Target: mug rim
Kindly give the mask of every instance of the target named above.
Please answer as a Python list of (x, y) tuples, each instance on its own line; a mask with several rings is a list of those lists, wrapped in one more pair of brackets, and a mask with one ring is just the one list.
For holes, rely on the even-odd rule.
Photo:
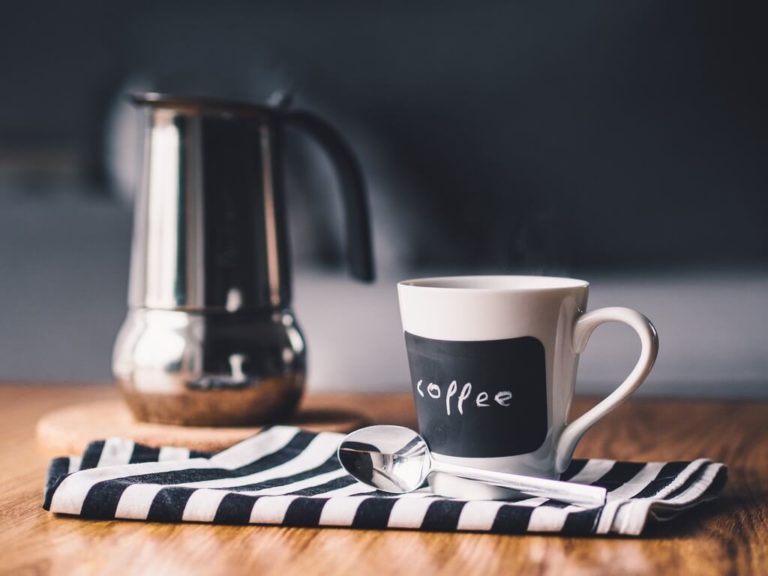
[(590, 282), (580, 279), (566, 277), (531, 275), (454, 275), (406, 279), (398, 282), (398, 288), (422, 290), (454, 292), (514, 293), (533, 292), (545, 292), (561, 290), (569, 290), (590, 287)]

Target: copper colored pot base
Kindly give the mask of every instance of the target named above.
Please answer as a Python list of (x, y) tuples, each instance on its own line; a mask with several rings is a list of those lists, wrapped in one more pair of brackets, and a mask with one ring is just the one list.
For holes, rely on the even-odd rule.
[(118, 382), (124, 398), (135, 418), (140, 421), (156, 423), (192, 426), (248, 426), (284, 422), (288, 422), (295, 414), (304, 389), (304, 374), (298, 374), (281, 377), (268, 378), (248, 387), (235, 389), (189, 390), (171, 394), (149, 393), (138, 393), (131, 390), (131, 384), (126, 382)]

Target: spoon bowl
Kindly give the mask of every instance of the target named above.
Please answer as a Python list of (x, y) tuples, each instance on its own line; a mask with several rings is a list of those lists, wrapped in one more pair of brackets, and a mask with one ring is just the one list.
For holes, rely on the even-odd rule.
[(431, 469), (430, 454), (425, 441), (419, 434), (405, 427), (386, 425), (380, 425), (360, 429), (349, 434), (339, 445), (338, 456), (340, 462), (347, 472), (360, 481), (385, 492), (402, 494), (416, 490), (423, 485)]

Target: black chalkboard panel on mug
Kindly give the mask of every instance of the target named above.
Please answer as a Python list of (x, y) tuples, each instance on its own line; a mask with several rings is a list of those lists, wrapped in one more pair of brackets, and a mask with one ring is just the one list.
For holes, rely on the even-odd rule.
[(434, 452), (454, 457), (501, 457), (533, 452), (541, 446), (547, 434), (547, 401), (545, 355), (544, 346), (537, 338), (529, 337), (484, 341), (450, 341), (425, 338), (405, 332), (405, 338), (420, 431)]

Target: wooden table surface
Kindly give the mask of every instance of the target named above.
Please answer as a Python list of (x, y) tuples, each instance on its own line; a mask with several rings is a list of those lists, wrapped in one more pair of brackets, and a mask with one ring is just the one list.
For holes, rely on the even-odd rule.
[[(48, 457), (36, 443), (33, 430), (38, 417), (52, 408), (86, 400), (111, 398), (115, 393), (109, 386), (53, 386), (40, 384), (14, 385), (0, 385), (0, 573), (15, 574), (230, 574), (242, 572), (287, 576), (291, 574), (453, 574), (527, 573), (546, 574), (685, 574), (768, 573), (768, 403), (636, 399), (623, 406), (586, 435), (576, 455), (641, 460), (674, 460), (707, 457), (729, 464), (729, 481), (723, 497), (666, 524), (655, 525), (641, 538), (601, 537), (579, 538), (544, 535), (510, 536), (464, 533), (458, 534), (332, 529), (283, 528), (264, 526), (229, 527), (200, 524), (156, 524), (127, 521), (88, 521), (52, 515), (41, 509), (42, 488)], [(375, 421), (412, 425), (415, 417), (408, 395), (343, 395), (317, 397), (317, 401), (361, 410)], [(580, 400), (575, 412), (583, 412), (590, 403)]]

